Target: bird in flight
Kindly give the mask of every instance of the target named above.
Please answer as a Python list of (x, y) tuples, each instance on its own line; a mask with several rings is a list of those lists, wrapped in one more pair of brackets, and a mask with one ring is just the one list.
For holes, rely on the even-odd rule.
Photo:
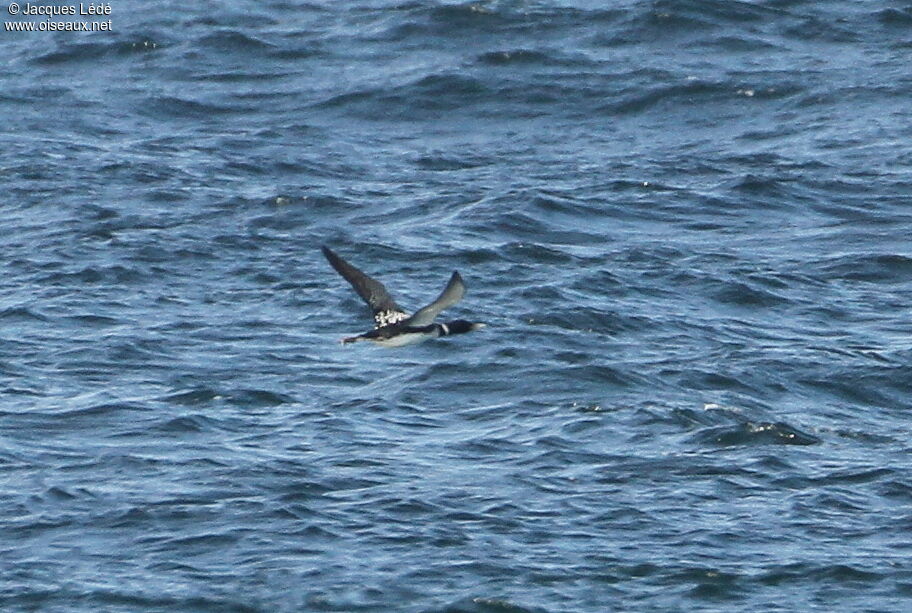
[(372, 310), (375, 328), (363, 334), (343, 339), (343, 344), (365, 341), (370, 341), (385, 347), (399, 347), (439, 337), (465, 333), (485, 327), (484, 323), (456, 320), (444, 323), (433, 323), (437, 316), (445, 309), (457, 303), (465, 295), (465, 286), (458, 272), (454, 271), (447, 285), (436, 299), (410, 316), (395, 302), (382, 283), (370, 277), (343, 259), (324, 245), (321, 250), (334, 269), (351, 284), (356, 292)]

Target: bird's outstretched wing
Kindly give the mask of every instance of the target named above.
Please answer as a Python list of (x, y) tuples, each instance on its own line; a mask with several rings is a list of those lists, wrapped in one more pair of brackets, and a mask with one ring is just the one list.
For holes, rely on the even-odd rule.
[(340, 257), (327, 247), (323, 245), (322, 250), (325, 257), (336, 271), (351, 284), (355, 291), (367, 304), (372, 310), (377, 329), (407, 319), (407, 314), (396, 303), (390, 295), (383, 284), (367, 275)]
[(420, 327), (430, 325), (438, 315), (443, 310), (457, 303), (465, 295), (465, 286), (461, 277), (457, 271), (454, 271), (447, 285), (438, 297), (433, 302), (417, 311), (403, 323), (411, 327)]

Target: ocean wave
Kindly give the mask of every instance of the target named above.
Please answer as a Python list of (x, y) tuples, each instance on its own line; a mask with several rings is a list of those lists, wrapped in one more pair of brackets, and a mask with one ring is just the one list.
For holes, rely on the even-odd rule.
[(496, 598), (474, 597), (468, 597), (437, 608), (428, 609), (423, 613), (547, 613), (547, 609), (533, 606), (524, 606), (517, 604), (510, 600)]
[(820, 444), (821, 440), (815, 436), (801, 431), (785, 423), (745, 423), (705, 429), (694, 436), (691, 440), (695, 443), (730, 447), (735, 446), (771, 445), (813, 445)]
[(107, 42), (68, 42), (60, 43), (56, 50), (34, 57), (32, 63), (40, 66), (44, 65), (51, 66), (73, 64), (82, 64), (100, 61), (106, 58), (128, 57), (134, 54), (156, 52), (168, 46), (170, 42), (160, 37), (153, 38), (137, 38)]

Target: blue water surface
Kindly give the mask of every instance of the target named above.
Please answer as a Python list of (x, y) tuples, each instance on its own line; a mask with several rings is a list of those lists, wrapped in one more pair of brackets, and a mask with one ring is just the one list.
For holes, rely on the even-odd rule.
[[(359, 611), (433, 613), (598, 613), (608, 611), (902, 611), (912, 599), (912, 485), (909, 412), (912, 405), (912, 6), (908, 1), (792, 0), (451, 1), (407, 0), (183, 2), (112, 1), (111, 32), (2, 32), (0, 71), (0, 605), (3, 611)], [(488, 323), (484, 331), (395, 350), (337, 341), (370, 328), (369, 312), (320, 254), (323, 243), (385, 283), (402, 306), (415, 309), (435, 297), (456, 268), (469, 291), (445, 316)], [(3, 6), (5, 23), (92, 20), (88, 17), (11, 16)]]

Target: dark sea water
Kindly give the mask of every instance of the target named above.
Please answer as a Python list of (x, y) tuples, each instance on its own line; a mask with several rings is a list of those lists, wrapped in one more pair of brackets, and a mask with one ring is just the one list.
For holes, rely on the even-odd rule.
[[(0, 41), (0, 610), (49, 612), (308, 611), (451, 613), (595, 613), (609, 611), (905, 611), (912, 603), (912, 6), (904, 1), (561, 0), (472, 2), (359, 0), (184, 2), (111, 1), (111, 32), (5, 32)], [(463, 273), (469, 293), (444, 316), (487, 322), (485, 331), (394, 350), (337, 341), (370, 328), (365, 307), (319, 253), (323, 243), (386, 283), (402, 305), (416, 309), (438, 293), (454, 268)]]

